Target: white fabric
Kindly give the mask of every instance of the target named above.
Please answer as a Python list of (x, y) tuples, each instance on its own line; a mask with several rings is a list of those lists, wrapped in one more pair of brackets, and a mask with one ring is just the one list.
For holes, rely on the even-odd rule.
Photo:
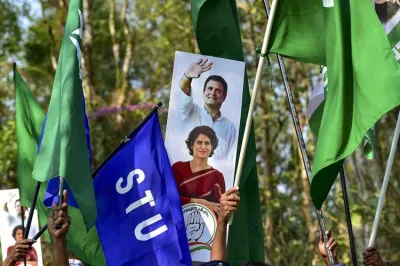
[(233, 157), (233, 145), (236, 132), (234, 124), (229, 120), (223, 116), (214, 121), (205, 108), (199, 106), (193, 102), (193, 97), (186, 95), (180, 88), (178, 91), (178, 99), (176, 109), (177, 109), (178, 119), (183, 129), (186, 136), (187, 136), (191, 130), (197, 126), (204, 125), (211, 127), (215, 132), (219, 140), (217, 149), (212, 157), (216, 160), (231, 160)]
[(330, 7), (334, 7), (334, 0), (323, 0), (323, 7), (330, 8)]
[(309, 103), (307, 107), (307, 118), (310, 122), (311, 115), (312, 116), (315, 111), (321, 104), (325, 99), (324, 90), (324, 82), (322, 81), (318, 81), (318, 82), (313, 90), (310, 98)]
[(83, 264), (80, 260), (74, 259), (69, 259), (69, 265), (72, 266), (83, 266)]

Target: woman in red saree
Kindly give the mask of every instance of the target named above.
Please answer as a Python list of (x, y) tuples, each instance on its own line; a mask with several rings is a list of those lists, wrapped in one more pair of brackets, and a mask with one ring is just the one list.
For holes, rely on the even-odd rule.
[(178, 188), (182, 205), (190, 203), (199, 203), (204, 205), (216, 213), (219, 214), (219, 202), (222, 194), (225, 193), (225, 183), (223, 174), (209, 165), (208, 164), (208, 158), (212, 156), (218, 145), (218, 139), (213, 129), (207, 126), (198, 126), (191, 131), (186, 142), (189, 152), (193, 157), (192, 161), (182, 162), (180, 161), (173, 164), (172, 168)]

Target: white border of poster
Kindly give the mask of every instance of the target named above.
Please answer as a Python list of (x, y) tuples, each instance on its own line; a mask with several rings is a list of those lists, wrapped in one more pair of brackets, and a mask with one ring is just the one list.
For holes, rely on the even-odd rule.
[[(165, 143), (172, 166), (177, 162), (186, 163), (186, 167), (193, 158), (189, 151), (185, 141), (194, 127), (206, 125), (212, 128), (218, 139), (218, 146), (214, 154), (208, 158), (208, 164), (222, 174), (224, 184), (219, 185), (226, 187), (220, 192), (223, 193), (233, 186), (241, 112), (243, 87), (245, 71), (245, 63), (243, 62), (201, 55), (181, 52), (176, 52), (175, 56), (168, 115)], [(216, 213), (205, 206), (192, 201), (183, 205), (183, 210), (187, 231), (189, 227), (205, 228), (200, 237), (192, 240), (188, 232), (189, 245), (193, 261), (209, 261), (210, 251), (216, 228)], [(206, 108), (206, 96), (205, 89), (209, 85), (204, 83), (211, 76), (220, 76), (225, 80), (228, 90), (220, 108), (221, 117), (212, 119)], [(201, 59), (205, 62), (212, 62), (212, 67), (197, 78), (191, 80), (190, 96), (184, 93), (180, 86), (180, 81), (188, 67)], [(190, 176), (184, 183), (193, 183), (192, 187), (198, 187), (202, 185), (200, 179), (204, 178), (205, 174), (196, 178)], [(177, 184), (182, 197), (181, 184)]]
[[(0, 235), (2, 250), (3, 262), (7, 256), (7, 249), (15, 244), (15, 240), (12, 235), (12, 232), (15, 226), (22, 224), (20, 217), (18, 217), (15, 206), (16, 202), (19, 198), (19, 189), (9, 189), (7, 190), (0, 190)], [(34, 235), (39, 231), (39, 227), (37, 211), (35, 209), (34, 213), (31, 226), (30, 231), (28, 238), (33, 238)], [(38, 259), (37, 266), (43, 266), (43, 262), (42, 255), (41, 244), (39, 240), (31, 247), (35, 248), (37, 255)], [(29, 210), (27, 209), (25, 212), (25, 217), (28, 217)], [(19, 265), (25, 265), (22, 261)], [(26, 219), (23, 224), (26, 226)], [(31, 265), (28, 262), (27, 266)]]

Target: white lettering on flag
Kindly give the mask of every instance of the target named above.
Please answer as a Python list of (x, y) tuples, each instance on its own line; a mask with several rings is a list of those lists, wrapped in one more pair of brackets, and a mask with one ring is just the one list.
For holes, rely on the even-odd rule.
[(130, 212), (139, 207), (147, 203), (149, 203), (151, 207), (155, 206), (155, 204), (153, 196), (150, 190), (146, 190), (145, 192), (146, 196), (145, 197), (141, 199), (136, 201), (128, 206), (126, 209), (126, 214), (130, 213)]
[(323, 0), (323, 7), (330, 8), (330, 7), (334, 7), (334, 0)]
[(142, 234), (142, 230), (148, 226), (153, 224), (161, 220), (162, 220), (162, 216), (159, 214), (156, 215), (138, 224), (135, 229), (134, 234), (135, 232), (135, 237), (140, 241), (146, 241), (155, 237), (167, 231), (168, 227), (164, 225), (148, 233), (144, 234)]
[(145, 178), (145, 176), (144, 172), (140, 169), (136, 169), (132, 171), (131, 171), (128, 176), (127, 179), (127, 185), (124, 187), (121, 186), (123, 179), (122, 177), (119, 178), (116, 184), (116, 191), (120, 194), (124, 194), (128, 192), (132, 189), (133, 183), (133, 179), (136, 174), (137, 176), (137, 183), (139, 184), (143, 182)]
[[(81, 80), (82, 78), (81, 59), (82, 55), (81, 53), (81, 49), (79, 45), (79, 43), (77, 39), (71, 36), (70, 35), (70, 39), (76, 48), (77, 52), (78, 63), (79, 69), (79, 76)], [(80, 39), (82, 39), (82, 35), (83, 19), (81, 11), (78, 9), (80, 21), (80, 25), (78, 29), (74, 30), (71, 34), (71, 35), (74, 34), (79, 35)]]

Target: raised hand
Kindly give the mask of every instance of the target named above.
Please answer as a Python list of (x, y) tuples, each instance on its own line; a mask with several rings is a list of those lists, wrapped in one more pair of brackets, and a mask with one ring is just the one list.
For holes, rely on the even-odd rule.
[(204, 229), (205, 224), (201, 217), (200, 213), (197, 210), (189, 215), (187, 220), (186, 229), (188, 240), (190, 242), (197, 242), (200, 237), (202, 236)]
[(386, 264), (381, 257), (379, 253), (376, 249), (375, 247), (368, 247), (363, 254), (363, 265), (366, 266), (385, 266)]
[(68, 210), (67, 199), (68, 195), (66, 190), (64, 190), (63, 193), (63, 202), (60, 206), (56, 206), (56, 204), (53, 205), (53, 211), (51, 215), (48, 219), (48, 229), (51, 237), (53, 241), (62, 240), (64, 240), (69, 227), (71, 221), (69, 216), (68, 215)]
[(234, 187), (222, 194), (220, 201), (220, 211), (219, 220), (224, 222), (228, 222), (230, 217), (232, 213), (236, 211), (239, 205), (240, 198), (239, 193), (239, 188), (235, 187)]
[(328, 238), (328, 241), (326, 247), (323, 240), (322, 234), (320, 233), (318, 248), (321, 255), (327, 263), (328, 260), (327, 251), (327, 249), (331, 251), (334, 259), (335, 263), (337, 263), (338, 249), (338, 244), (333, 236), (332, 238), (331, 236), (331, 232), (330, 230), (326, 231), (326, 234)]
[(213, 63), (209, 61), (207, 60), (209, 59), (199, 59), (197, 62), (193, 63), (186, 69), (185, 74), (186, 78), (197, 78), (203, 73), (210, 70), (212, 67)]

